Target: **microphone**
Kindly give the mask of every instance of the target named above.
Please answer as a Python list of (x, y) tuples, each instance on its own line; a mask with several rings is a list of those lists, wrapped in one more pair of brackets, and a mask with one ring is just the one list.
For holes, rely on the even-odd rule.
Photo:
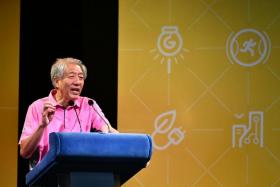
[(73, 106), (77, 119), (79, 124), (80, 130), (81, 133), (82, 131), (81, 124), (77, 113), (76, 109), (74, 105), (74, 101), (72, 100), (71, 99), (68, 103), (69, 106)]
[(94, 110), (103, 121), (104, 121), (108, 128), (108, 132), (110, 132), (110, 125), (108, 123), (99, 112), (95, 109), (94, 104), (95, 102), (94, 101), (90, 99), (89, 101), (88, 99), (88, 103)]

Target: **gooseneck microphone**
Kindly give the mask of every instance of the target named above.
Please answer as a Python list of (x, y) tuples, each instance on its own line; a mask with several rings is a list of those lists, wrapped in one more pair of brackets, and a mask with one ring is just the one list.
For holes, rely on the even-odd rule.
[(70, 100), (68, 103), (68, 105), (73, 107), (78, 121), (80, 129), (80, 132), (82, 132), (82, 129), (80, 121), (75, 107), (74, 105), (74, 101)]
[(90, 99), (89, 101), (88, 99), (88, 103), (94, 110), (103, 121), (104, 121), (108, 128), (108, 132), (110, 133), (110, 125), (108, 123), (99, 112), (95, 109), (94, 104), (95, 102), (94, 101)]

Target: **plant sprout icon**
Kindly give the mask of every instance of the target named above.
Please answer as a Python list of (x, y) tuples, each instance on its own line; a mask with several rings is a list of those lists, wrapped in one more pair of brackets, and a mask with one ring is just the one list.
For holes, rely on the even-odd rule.
[[(183, 60), (184, 58), (184, 57), (181, 53), (182, 50), (187, 52), (187, 50), (183, 48), (183, 40), (181, 35), (177, 26), (163, 26), (157, 40), (157, 49), (160, 54), (156, 54), (154, 58), (155, 61), (160, 55), (162, 55), (161, 62), (162, 63), (166, 61), (167, 63), (167, 71), (169, 75), (171, 72), (171, 65), (172, 61), (178, 62), (177, 56), (179, 55)], [(156, 52), (156, 49), (152, 49), (151, 52)]]
[[(180, 128), (174, 127), (176, 128), (172, 128), (174, 124), (176, 117), (176, 110), (173, 110), (162, 113), (156, 117), (154, 124), (155, 129), (151, 136), (153, 140), (153, 147), (158, 150), (162, 150), (167, 149), (170, 145), (174, 144), (175, 145), (179, 144), (184, 138), (185, 136), (185, 132)], [(155, 136), (161, 134), (167, 137), (168, 141), (163, 145), (159, 145), (155, 140)]]

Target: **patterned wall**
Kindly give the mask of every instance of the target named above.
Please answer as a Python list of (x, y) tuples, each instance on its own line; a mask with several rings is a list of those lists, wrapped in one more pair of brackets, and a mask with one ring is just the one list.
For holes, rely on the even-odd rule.
[(280, 107), (280, 2), (276, 0), (135, 0), (119, 0), (119, 65), (118, 122), (119, 130), (123, 132), (148, 133), (153, 137), (154, 150), (151, 162), (147, 169), (142, 170), (124, 186), (132, 187), (171, 186), (175, 187), (196, 186), (222, 186), (243, 187), (269, 186), (273, 187), (280, 186), (280, 121), (279, 117)]
[(1, 122), (0, 124), (1, 128), (0, 145), (1, 149), (0, 160), (0, 186), (7, 187), (15, 187), (17, 184), (17, 153), (18, 131), (18, 89), (19, 67), (19, 14), (20, 4), (19, 0), (13, 0), (9, 1), (0, 1), (0, 23), (1, 27), (0, 32), (0, 83), (1, 87), (0, 96), (0, 116)]

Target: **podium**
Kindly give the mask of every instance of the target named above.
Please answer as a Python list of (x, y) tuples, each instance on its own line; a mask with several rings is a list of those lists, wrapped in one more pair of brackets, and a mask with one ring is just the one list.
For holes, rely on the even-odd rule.
[(43, 187), (48, 186), (49, 181), (55, 181), (55, 186), (66, 187), (117, 187), (122, 185), (134, 175), (142, 169), (145, 168), (152, 155), (152, 144), (151, 137), (145, 134), (125, 133), (108, 134), (100, 133), (76, 133), (54, 132), (49, 135), (50, 149), (38, 165), (26, 174), (26, 185), (33, 187)]

